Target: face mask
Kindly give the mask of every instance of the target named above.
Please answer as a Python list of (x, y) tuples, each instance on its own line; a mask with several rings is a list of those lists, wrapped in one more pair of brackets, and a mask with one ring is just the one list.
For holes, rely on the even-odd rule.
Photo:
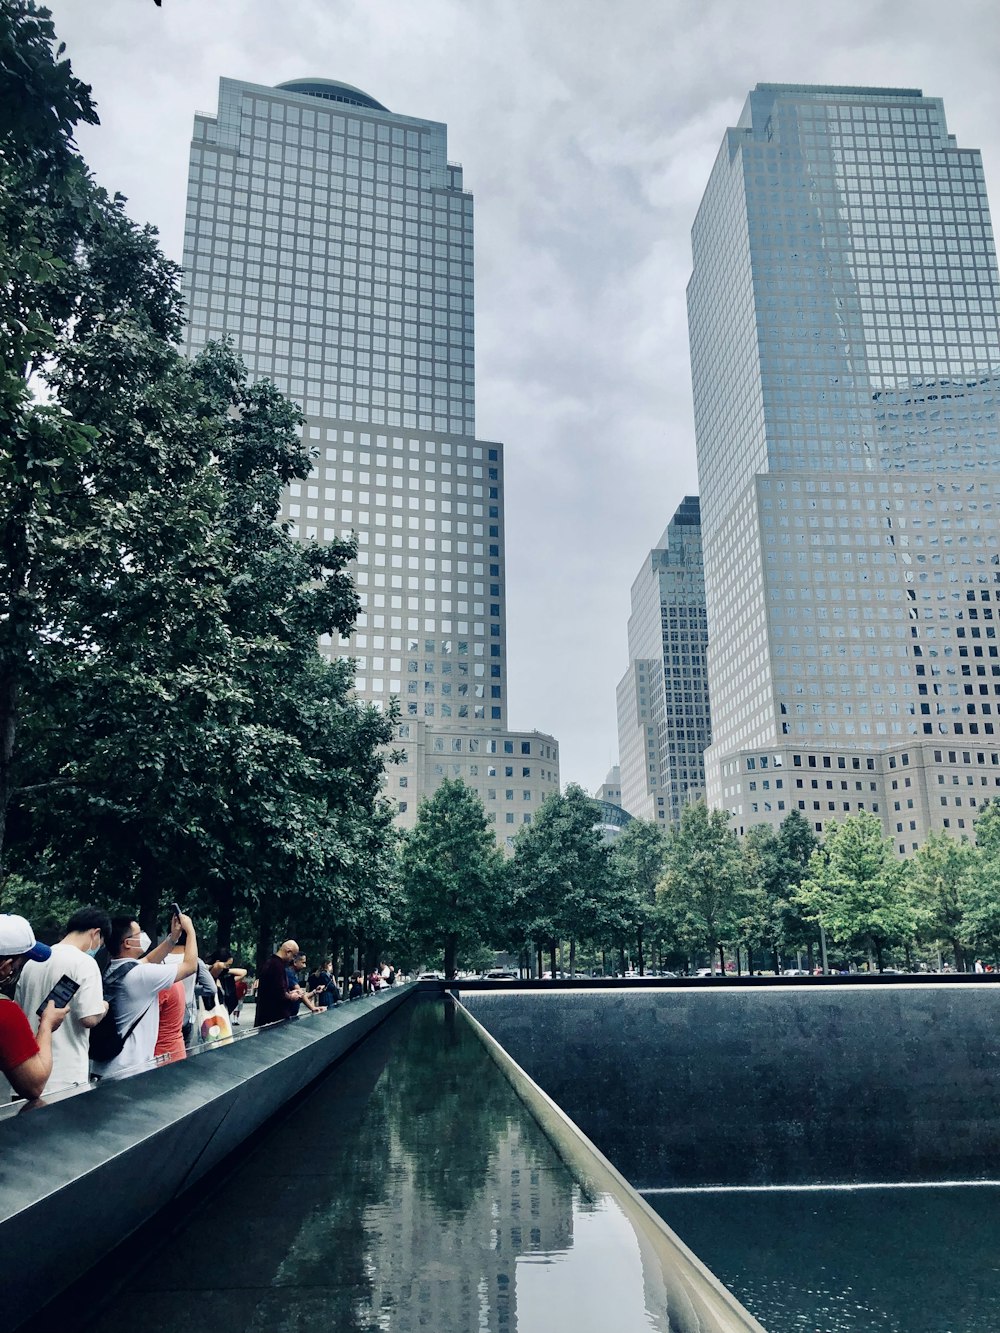
[(91, 957), (96, 957), (100, 950), (102, 946), (99, 945), (86, 950), (87, 955)]

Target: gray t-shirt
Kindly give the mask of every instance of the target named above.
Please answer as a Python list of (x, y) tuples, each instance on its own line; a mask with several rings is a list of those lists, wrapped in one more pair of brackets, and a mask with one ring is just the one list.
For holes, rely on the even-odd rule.
[[(113, 1006), (116, 1025), (119, 1035), (124, 1035), (134, 1023), (135, 1027), (126, 1040), (122, 1052), (111, 1061), (93, 1063), (91, 1072), (103, 1079), (117, 1079), (129, 1076), (151, 1067), (159, 1026), (159, 1006), (156, 996), (176, 981), (177, 963), (169, 962), (157, 964), (138, 963), (128, 969), (117, 986)], [(115, 972), (130, 960), (114, 959), (105, 974), (106, 984), (114, 978)]]

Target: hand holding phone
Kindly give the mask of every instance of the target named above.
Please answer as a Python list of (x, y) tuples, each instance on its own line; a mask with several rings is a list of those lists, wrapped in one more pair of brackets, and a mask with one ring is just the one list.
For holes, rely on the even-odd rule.
[(41, 1017), (44, 1011), (50, 1002), (54, 1003), (57, 1009), (66, 1008), (79, 988), (79, 983), (67, 975), (63, 975), (55, 984), (36, 1011), (37, 1016)]

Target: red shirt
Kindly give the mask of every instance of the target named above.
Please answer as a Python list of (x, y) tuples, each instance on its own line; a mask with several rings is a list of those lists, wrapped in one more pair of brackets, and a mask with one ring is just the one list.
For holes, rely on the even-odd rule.
[(186, 1059), (186, 1052), (182, 1030), (185, 1013), (186, 999), (184, 980), (180, 980), (158, 994), (159, 1014), (159, 1024), (158, 1035), (154, 1051), (156, 1057), (167, 1055), (173, 1061)]
[(0, 1070), (5, 1074), (15, 1069), (40, 1051), (28, 1019), (22, 1009), (14, 1002), (7, 999), (0, 999)]

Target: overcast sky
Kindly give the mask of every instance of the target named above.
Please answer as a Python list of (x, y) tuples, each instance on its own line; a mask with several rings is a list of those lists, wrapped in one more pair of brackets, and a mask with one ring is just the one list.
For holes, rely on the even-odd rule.
[(757, 81), (908, 86), (944, 98), (950, 128), (962, 146), (981, 148), (992, 200), (1000, 187), (1000, 17), (989, 0), (789, 0), (614, 0), (162, 0), (47, 0), (77, 73), (93, 86), (103, 125), (80, 135), (80, 146), (103, 184), (128, 196), (133, 217), (159, 227), (167, 253), (180, 260), (191, 117), (196, 110), (215, 113), (220, 75), (269, 84), (310, 74), (353, 83), (396, 112), (448, 123), (450, 160), (462, 162), (476, 205), (477, 434), (505, 442), (510, 724), (552, 732), (560, 742), (562, 777), (596, 791), (617, 755), (615, 688), (627, 664), (626, 626), (631, 582), (683, 496), (697, 491), (684, 294), (690, 268), (689, 229), (724, 129), (736, 121), (747, 92)]

